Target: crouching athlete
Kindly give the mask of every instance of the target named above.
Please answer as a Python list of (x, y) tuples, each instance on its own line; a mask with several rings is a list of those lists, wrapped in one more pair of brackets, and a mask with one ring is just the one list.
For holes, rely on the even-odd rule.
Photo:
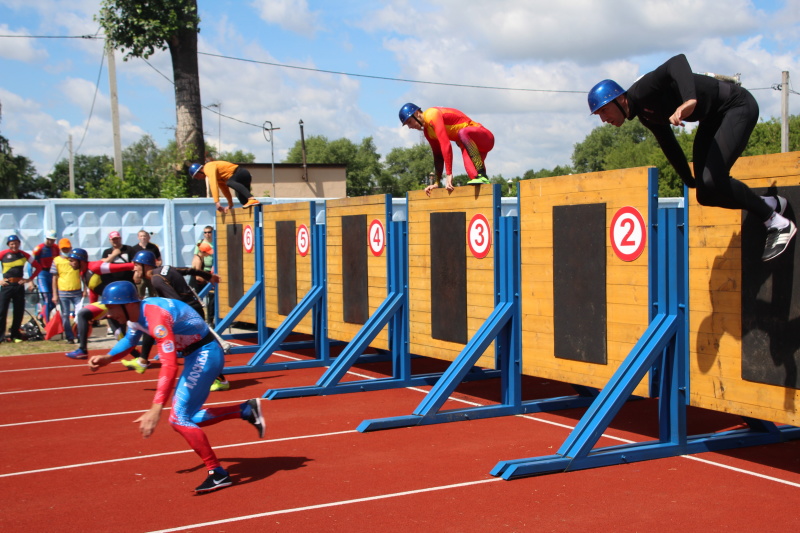
[[(151, 408), (136, 420), (143, 438), (147, 438), (152, 434), (160, 419), (163, 408), (175, 385), (169, 423), (188, 443), (204, 462), (208, 471), (208, 478), (194, 490), (199, 493), (221, 489), (232, 484), (231, 478), (220, 463), (201, 427), (236, 418), (244, 419), (256, 428), (261, 439), (264, 435), (265, 425), (258, 397), (238, 405), (201, 409), (209, 393), (210, 386), (223, 369), (224, 363), (223, 350), (200, 315), (188, 305), (178, 300), (155, 297), (140, 301), (136, 286), (127, 280), (110, 283), (103, 291), (102, 301), (107, 307), (109, 316), (121, 323), (127, 323), (127, 333), (107, 355), (90, 356), (88, 363), (92, 372), (129, 354), (137, 344), (142, 334), (147, 333), (153, 337), (162, 363), (155, 395)], [(176, 386), (175, 379), (178, 374), (177, 358), (181, 352), (184, 361), (184, 367)]]

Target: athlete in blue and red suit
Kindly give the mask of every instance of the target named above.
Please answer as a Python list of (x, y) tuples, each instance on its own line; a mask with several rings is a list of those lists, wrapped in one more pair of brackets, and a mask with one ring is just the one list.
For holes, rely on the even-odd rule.
[[(200, 409), (208, 396), (211, 385), (224, 367), (224, 356), (222, 348), (198, 313), (188, 305), (178, 300), (156, 297), (140, 301), (135, 285), (127, 280), (110, 283), (103, 291), (102, 301), (107, 307), (109, 316), (128, 326), (126, 336), (117, 343), (107, 355), (91, 356), (87, 362), (92, 372), (129, 354), (137, 344), (142, 334), (147, 333), (155, 339), (161, 365), (156, 392), (151, 408), (136, 420), (144, 439), (151, 435), (159, 421), (165, 403), (175, 388), (169, 422), (173, 429), (182, 435), (207, 466), (208, 478), (194, 490), (199, 493), (212, 491), (231, 485), (231, 479), (220, 463), (201, 427), (236, 418), (240, 418), (254, 425), (263, 439), (265, 427), (259, 399), (251, 399), (238, 405)], [(178, 372), (177, 357), (184, 357), (184, 368), (175, 387)]]

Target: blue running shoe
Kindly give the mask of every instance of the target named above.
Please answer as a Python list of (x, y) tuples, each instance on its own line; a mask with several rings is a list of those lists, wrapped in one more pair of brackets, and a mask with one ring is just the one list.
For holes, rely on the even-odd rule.
[(87, 359), (88, 355), (88, 353), (84, 350), (80, 348), (77, 349), (71, 352), (66, 353), (65, 355), (69, 358), (78, 360)]

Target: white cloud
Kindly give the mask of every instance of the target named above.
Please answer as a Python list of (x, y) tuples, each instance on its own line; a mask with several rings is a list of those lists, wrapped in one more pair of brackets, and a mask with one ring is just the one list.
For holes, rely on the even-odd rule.
[(23, 31), (17, 31), (10, 29), (7, 24), (0, 24), (0, 34), (19, 37), (3, 37), (0, 41), (3, 44), (0, 48), (0, 57), (12, 60), (20, 61), (29, 63), (38, 62), (48, 57), (47, 51), (36, 46), (36, 41), (27, 37), (31, 35), (27, 30)]
[(278, 25), (284, 29), (312, 38), (316, 32), (322, 29), (318, 11), (310, 11), (306, 0), (255, 0), (250, 4), (256, 9), (263, 20), (269, 23)]

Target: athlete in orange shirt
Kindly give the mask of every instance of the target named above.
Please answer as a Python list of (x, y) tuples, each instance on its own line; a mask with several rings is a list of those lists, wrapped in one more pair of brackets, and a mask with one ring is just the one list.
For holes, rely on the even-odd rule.
[[(218, 211), (226, 213), (234, 205), (230, 189), (234, 190), (243, 207), (249, 208), (261, 203), (251, 195), (250, 189), (252, 177), (248, 170), (238, 165), (224, 161), (218, 160), (203, 164), (195, 163), (190, 166), (189, 173), (193, 179), (204, 179), (208, 177), (209, 188)], [(219, 195), (220, 190), (228, 201), (228, 207), (224, 209), (221, 205)]]
[(494, 145), (494, 135), (479, 123), (473, 121), (461, 111), (455, 109), (442, 107), (433, 107), (424, 111), (413, 103), (407, 103), (400, 109), (399, 116), (401, 123), (412, 129), (423, 131), (433, 151), (436, 177), (434, 183), (426, 187), (425, 191), (429, 196), (431, 190), (437, 187), (444, 168), (446, 179), (446, 189), (452, 192), (452, 168), (453, 154), (450, 142), (454, 142), (461, 150), (465, 168), (470, 180), (468, 184), (475, 185), (489, 183), (484, 162), (487, 155)]

